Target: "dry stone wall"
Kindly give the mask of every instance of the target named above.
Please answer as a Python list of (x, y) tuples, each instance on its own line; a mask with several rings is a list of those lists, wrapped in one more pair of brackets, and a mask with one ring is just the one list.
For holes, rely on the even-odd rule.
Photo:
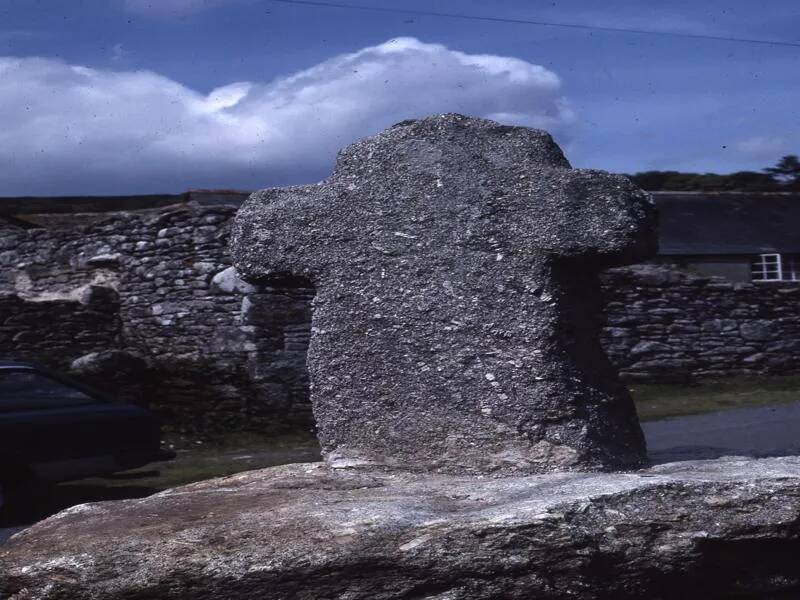
[(108, 288), (92, 287), (87, 289), (80, 300), (60, 299), (31, 300), (12, 292), (0, 292), (0, 357), (40, 361), (62, 369), (69, 366), (71, 357), (112, 348), (118, 344), (120, 329), (118, 295)]
[(124, 220), (119, 215), (109, 220), (109, 228), (93, 236), (80, 227), (72, 225), (56, 231), (41, 228), (25, 230), (5, 224), (0, 230), (0, 359), (36, 360), (59, 369), (66, 369), (73, 359), (84, 354), (115, 347), (119, 344), (121, 329), (117, 270), (109, 269), (107, 263), (87, 260), (110, 252), (111, 245), (121, 238), (116, 232)]
[[(270, 429), (311, 423), (305, 362), (314, 289), (296, 285), (257, 288), (240, 281), (232, 270), (227, 248), (231, 221), (237, 206), (200, 206), (189, 203), (161, 209), (49, 218), (45, 228), (27, 229), (5, 226), (0, 231), (0, 358), (34, 359), (63, 370), (79, 357), (81, 375), (122, 397), (152, 406), (173, 424), (204, 430), (239, 428)], [(627, 378), (643, 380), (747, 374), (800, 373), (800, 285), (741, 284), (653, 265), (611, 270), (603, 277), (607, 322), (603, 343), (613, 362)], [(132, 368), (140, 363), (102, 355), (105, 350), (120, 350), (139, 358), (146, 368)]]
[[(0, 247), (0, 290), (6, 300), (0, 302), (0, 321), (3, 325), (0, 354), (4, 358), (35, 359), (63, 370), (80, 357), (105, 350), (122, 350), (142, 359), (147, 369), (119, 375), (118, 360), (108, 360), (108, 356), (88, 357), (79, 363), (81, 375), (124, 398), (154, 407), (168, 421), (189, 429), (274, 428), (311, 423), (304, 359), (310, 324), (310, 303), (314, 290), (303, 288), (254, 288), (235, 278), (227, 252), (229, 223), (236, 207), (180, 205), (166, 209), (62, 218), (47, 228), (4, 230)], [(110, 314), (117, 328), (112, 333), (101, 321), (85, 317), (91, 306), (86, 293), (96, 294), (103, 289), (118, 299)], [(92, 332), (98, 328), (109, 334), (103, 339), (90, 332), (76, 336), (76, 328)], [(50, 319), (40, 318), (43, 306), (55, 309)], [(53, 339), (62, 340), (54, 353)], [(23, 348), (20, 339), (31, 341)]]
[(800, 284), (737, 283), (718, 277), (709, 277), (661, 265), (643, 265), (637, 267), (612, 270), (606, 273), (603, 286), (607, 323), (604, 346), (612, 361), (626, 378), (642, 380), (667, 379), (685, 379), (691, 377), (717, 377), (734, 375), (783, 374), (800, 372)]

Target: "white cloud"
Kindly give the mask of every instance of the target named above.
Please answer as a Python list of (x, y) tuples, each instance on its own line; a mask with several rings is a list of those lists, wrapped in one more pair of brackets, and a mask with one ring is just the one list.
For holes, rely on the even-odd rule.
[(574, 119), (560, 92), (560, 79), (547, 69), (515, 58), (467, 54), (403, 37), (328, 60), (306, 70), (268, 82), (236, 82), (204, 94), (151, 71), (103, 71), (40, 58), (0, 58), (0, 177), (0, 195), (103, 193), (138, 193), (150, 191), (177, 191), (192, 187), (251, 187), (315, 181), (328, 174), (338, 148), (404, 119), (446, 112), (458, 112), (562, 132)]

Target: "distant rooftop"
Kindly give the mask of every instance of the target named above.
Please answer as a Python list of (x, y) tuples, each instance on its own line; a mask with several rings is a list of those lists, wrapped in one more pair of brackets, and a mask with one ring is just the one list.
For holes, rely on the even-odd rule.
[(775, 253), (800, 253), (800, 193), (737, 193), (733, 192), (717, 193), (693, 192), (653, 192), (652, 196), (659, 210), (659, 225), (660, 255), (719, 255)]

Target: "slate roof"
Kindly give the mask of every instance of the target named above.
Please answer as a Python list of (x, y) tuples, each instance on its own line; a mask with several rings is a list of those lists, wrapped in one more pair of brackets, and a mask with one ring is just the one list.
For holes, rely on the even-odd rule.
[(652, 192), (659, 214), (659, 255), (720, 255), (753, 254), (775, 252), (800, 254), (800, 194), (766, 193)]

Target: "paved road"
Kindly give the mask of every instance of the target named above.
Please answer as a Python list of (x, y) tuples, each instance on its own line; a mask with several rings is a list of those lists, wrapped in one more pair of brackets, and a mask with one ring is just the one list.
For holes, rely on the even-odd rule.
[(675, 418), (645, 423), (643, 427), (651, 457), (656, 463), (701, 458), (714, 458), (725, 455), (738, 454), (758, 456), (800, 454), (800, 402), (777, 406), (739, 409), (716, 413)]
[[(800, 402), (772, 407), (740, 409), (710, 414), (673, 418), (661, 421), (644, 423), (643, 427), (653, 461), (659, 463), (683, 460), (710, 458), (734, 454), (741, 454), (758, 456), (773, 455), (800, 454)], [(23, 527), (0, 529), (0, 544)]]

